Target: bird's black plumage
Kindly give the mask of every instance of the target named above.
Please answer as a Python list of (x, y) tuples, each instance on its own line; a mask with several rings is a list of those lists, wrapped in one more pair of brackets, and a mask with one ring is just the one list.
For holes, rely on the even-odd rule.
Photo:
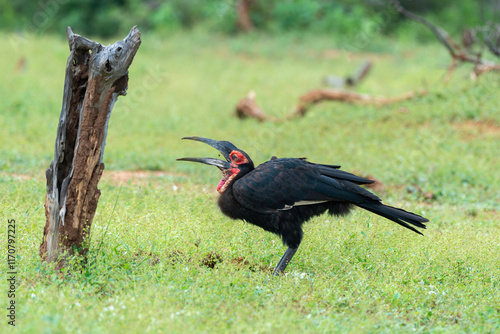
[(422, 234), (414, 227), (425, 228), (426, 218), (403, 210), (382, 204), (381, 199), (359, 185), (372, 183), (373, 181), (339, 170), (340, 166), (311, 163), (302, 158), (274, 158), (256, 167), (249, 156), (231, 143), (198, 137), (185, 138), (204, 142), (218, 149), (225, 157), (226, 161), (209, 158), (183, 158), (178, 160), (201, 162), (219, 167), (224, 175), (217, 189), (221, 194), (218, 204), (222, 212), (230, 218), (243, 220), (280, 236), (289, 248), (275, 270), (275, 274), (283, 271), (299, 246), (303, 236), (302, 225), (313, 217), (326, 212), (331, 215), (341, 216), (350, 212), (354, 205), (363, 208), (393, 221), (417, 233)]

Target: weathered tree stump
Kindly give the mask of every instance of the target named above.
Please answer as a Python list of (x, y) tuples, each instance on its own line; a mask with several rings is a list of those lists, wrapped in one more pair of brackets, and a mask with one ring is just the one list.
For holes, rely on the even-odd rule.
[(74, 34), (68, 26), (67, 33), (70, 50), (70, 54), (67, 61), (62, 108), (56, 138), (54, 159), (46, 171), (47, 189), (45, 204), (46, 222), (42, 244), (40, 246), (40, 256), (48, 262), (57, 261), (59, 267), (63, 266), (65, 257), (77, 253), (84, 255), (88, 252), (88, 244), (84, 243), (90, 233), (90, 229), (101, 192), (97, 187), (104, 168), (102, 161), (106, 139), (108, 124), (113, 107), (119, 95), (126, 95), (128, 80), (128, 69), (141, 43), (139, 30), (134, 26), (125, 39), (105, 47), (98, 43)]

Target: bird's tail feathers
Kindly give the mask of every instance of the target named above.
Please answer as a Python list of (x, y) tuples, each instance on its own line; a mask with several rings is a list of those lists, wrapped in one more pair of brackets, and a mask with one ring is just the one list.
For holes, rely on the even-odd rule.
[(424, 223), (429, 221), (427, 219), (418, 215), (404, 210), (389, 206), (383, 204), (379, 202), (373, 203), (367, 203), (357, 204), (358, 206), (363, 208), (376, 214), (391, 220), (402, 226), (403, 226), (417, 233), (422, 235), (422, 233), (413, 227), (413, 226), (425, 229), (426, 227)]

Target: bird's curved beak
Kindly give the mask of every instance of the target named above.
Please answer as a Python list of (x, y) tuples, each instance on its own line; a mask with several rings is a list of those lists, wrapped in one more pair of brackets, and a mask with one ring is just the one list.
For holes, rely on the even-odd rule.
[(224, 157), (227, 160), (225, 161), (219, 159), (211, 158), (196, 158), (190, 157), (175, 159), (178, 161), (189, 161), (203, 163), (209, 165), (217, 166), (222, 169), (230, 169), (231, 167), (229, 154), (236, 148), (233, 144), (225, 141), (219, 141), (207, 138), (199, 137), (185, 137), (181, 139), (193, 140), (202, 142), (207, 144), (213, 147), (219, 151)]
[(209, 165), (217, 166), (221, 169), (230, 169), (231, 166), (229, 162), (218, 159), (212, 158), (200, 158), (190, 157), (187, 157), (183, 158), (179, 158), (175, 160), (180, 161), (187, 161), (203, 163)]

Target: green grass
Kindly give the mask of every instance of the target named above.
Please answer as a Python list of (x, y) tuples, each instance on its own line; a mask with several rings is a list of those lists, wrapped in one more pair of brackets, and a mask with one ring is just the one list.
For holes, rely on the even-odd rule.
[[(500, 142), (499, 86), (498, 75), (487, 74), (474, 83), (467, 77), (469, 66), (459, 67), (448, 86), (441, 83), (450, 57), (440, 45), (399, 45), (389, 40), (375, 40), (366, 54), (339, 52), (337, 57), (328, 57), (340, 46), (327, 37), (285, 36), (278, 38), (255, 35), (227, 38), (194, 32), (162, 36), (146, 36), (130, 69), (129, 94), (120, 98), (112, 113), (104, 160), (106, 167), (100, 186), (102, 194), (93, 224), (88, 265), (82, 267), (76, 260), (68, 275), (59, 275), (37, 256), (44, 224), (45, 169), (50, 165), (61, 104), (68, 47), (64, 40), (52, 37), (32, 38), (0, 56), (0, 92), (0, 167), (1, 215), (0, 243), (6, 245), (6, 219), (16, 219), (19, 272), (17, 330), (26, 333), (259, 332), (346, 332), (353, 333), (436, 332), (491, 333), (500, 331), (500, 160), (497, 153)], [(423, 238), (379, 217), (358, 209), (348, 218), (318, 217), (305, 226), (305, 239), (283, 278), (269, 275), (285, 249), (277, 237), (250, 225), (224, 217), (217, 209), (215, 187), (220, 178), (217, 168), (174, 161), (182, 156), (216, 156), (216, 151), (203, 144), (179, 140), (189, 134), (228, 140), (249, 153), (257, 164), (275, 155), (282, 157), (307, 157), (312, 161), (342, 165), (345, 170), (372, 174), (385, 185), (378, 193), (385, 202), (423, 215), (431, 220)], [(235, 104), (251, 90), (256, 90), (258, 103), (270, 116), (285, 117), (305, 91), (318, 87), (324, 74), (350, 74), (363, 59), (373, 59), (375, 68), (357, 90), (367, 94), (393, 96), (426, 86), (431, 92), (423, 98), (383, 107), (325, 103), (314, 106), (305, 117), (284, 123), (259, 123), (253, 120), (239, 120), (233, 116)], [(105, 175), (118, 170), (165, 171), (142, 180), (117, 183)], [(25, 56), (28, 64), (24, 72), (15, 72), (16, 61)], [(0, 34), (3, 40), (12, 41), (13, 35)], [(8, 327), (3, 315), (1, 330)], [(6, 305), (5, 291), (0, 299)]]

